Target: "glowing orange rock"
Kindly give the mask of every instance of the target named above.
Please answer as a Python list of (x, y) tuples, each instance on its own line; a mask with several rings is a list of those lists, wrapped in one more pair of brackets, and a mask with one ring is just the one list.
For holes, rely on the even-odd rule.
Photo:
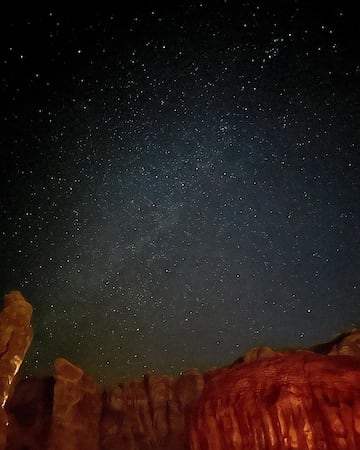
[(4, 409), (6, 402), (8, 398), (12, 383), (23, 361), (25, 355), (31, 343), (33, 334), (30, 322), (32, 314), (32, 307), (23, 297), (19, 291), (13, 291), (4, 296), (4, 307), (0, 314), (0, 450), (4, 449), (6, 445), (7, 426), (8, 422), (6, 413)]
[(0, 450), (32, 449), (37, 450), (116, 450), (191, 450), (228, 450), (360, 450), (360, 330), (354, 330), (312, 349), (322, 354), (302, 350), (278, 352), (266, 347), (253, 348), (229, 367), (201, 373), (191, 369), (178, 377), (163, 375), (146, 375), (140, 379), (105, 388), (97, 383), (78, 367), (63, 359), (55, 360), (55, 377), (24, 379), (17, 383), (14, 395), (13, 381), (32, 339), (32, 330), (30, 324), (32, 309), (19, 292), (11, 292), (5, 299), (4, 309), (0, 313)]
[(72, 364), (65, 359), (60, 358), (55, 361), (55, 381), (53, 403), (52, 420), (48, 450), (77, 450), (81, 449), (92, 450), (97, 450), (99, 447), (99, 427), (102, 404), (101, 401), (101, 390), (99, 385), (89, 376), (84, 373), (82, 369)]
[(349, 356), (324, 356), (305, 351), (295, 351), (223, 369), (207, 383), (193, 418), (190, 429), (191, 450), (360, 450), (360, 359)]

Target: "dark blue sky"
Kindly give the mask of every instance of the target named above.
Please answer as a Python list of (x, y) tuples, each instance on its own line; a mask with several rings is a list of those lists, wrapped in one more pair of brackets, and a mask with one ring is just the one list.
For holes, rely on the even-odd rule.
[(0, 215), (1, 251), (0, 284), (3, 292), (19, 288), (34, 306), (34, 341), (24, 368), (25, 373), (48, 373), (56, 356), (65, 356), (105, 382), (154, 370), (173, 374), (189, 367), (206, 368), (230, 363), (254, 345), (307, 346), (333, 338), (335, 334), (360, 324), (359, 281), (359, 138), (360, 62), (355, 46), (356, 27), (353, 12), (340, 6), (310, 9), (305, 1), (278, 2), (276, 7), (258, 2), (215, 2), (210, 6), (190, 1), (166, 7), (157, 2), (151, 7), (136, 3), (127, 11), (90, 8), (86, 11), (45, 9), (6, 13), (1, 19), (1, 144)]

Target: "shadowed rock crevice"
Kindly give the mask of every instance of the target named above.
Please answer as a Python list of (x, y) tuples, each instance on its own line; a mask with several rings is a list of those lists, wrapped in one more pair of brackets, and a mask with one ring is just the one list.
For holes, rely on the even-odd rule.
[(6, 410), (9, 418), (9, 424), (7, 436), (7, 444), (9, 449), (46, 449), (51, 424), (53, 405), (54, 377), (45, 377), (41, 378), (35, 377), (20, 380), (16, 385), (14, 393), (9, 399), (6, 406)]

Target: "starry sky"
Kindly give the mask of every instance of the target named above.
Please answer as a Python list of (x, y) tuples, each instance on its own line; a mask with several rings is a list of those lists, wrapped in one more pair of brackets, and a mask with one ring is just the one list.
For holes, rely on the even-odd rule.
[(125, 8), (96, 7), (61, 9), (43, 7), (3, 12), (0, 19), (0, 156), (0, 283), (2, 294), (18, 288), (34, 307), (34, 340), (23, 367), (24, 374), (49, 374), (56, 356), (66, 357), (105, 383), (150, 372), (177, 374), (189, 367), (206, 368), (229, 364), (252, 346), (308, 346), (331, 339), (338, 333), (359, 325), (360, 161), (360, 66), (357, 18), (348, 5), (290, 0), (270, 1), (184, 1), (166, 3), (133, 1)]

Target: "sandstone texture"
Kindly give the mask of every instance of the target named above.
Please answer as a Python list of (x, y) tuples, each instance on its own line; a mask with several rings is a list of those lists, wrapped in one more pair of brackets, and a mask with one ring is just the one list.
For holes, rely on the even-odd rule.
[(306, 351), (296, 351), (258, 359), (222, 370), (208, 382), (194, 413), (190, 431), (191, 450), (353, 450), (360, 450), (360, 360), (351, 356), (325, 356)]
[(4, 306), (0, 314), (0, 450), (5, 449), (6, 443), (8, 419), (4, 407), (11, 391), (11, 386), (27, 351), (31, 343), (33, 334), (30, 322), (32, 314), (32, 307), (23, 297), (19, 291), (13, 291), (4, 297)]
[(268, 347), (253, 348), (229, 366), (202, 373), (193, 368), (176, 377), (152, 374), (107, 387), (101, 385), (74, 364), (62, 358), (55, 360), (54, 377), (35, 377), (15, 378), (32, 338), (32, 331), (30, 323), (32, 309), (19, 292), (14, 291), (7, 295), (0, 316), (0, 450), (252, 450), (360, 450), (360, 331), (356, 330), (339, 336), (331, 342), (314, 347), (310, 350), (292, 350), (276, 351)]
[(148, 375), (139, 380), (121, 384), (106, 391), (101, 427), (102, 431), (101, 448), (111, 450), (119, 449), (136, 450), (188, 450), (189, 448), (187, 428), (190, 414), (203, 389), (204, 383), (204, 375), (197, 371), (191, 370), (178, 377), (161, 376), (157, 375)]
[(87, 450), (97, 450), (99, 447), (99, 440), (100, 418), (102, 407), (102, 398), (100, 385), (82, 371), (83, 370), (62, 358), (55, 360), (55, 380), (52, 415), (52, 419), (49, 442), (47, 448), (50, 450), (77, 450), (83, 448)]

